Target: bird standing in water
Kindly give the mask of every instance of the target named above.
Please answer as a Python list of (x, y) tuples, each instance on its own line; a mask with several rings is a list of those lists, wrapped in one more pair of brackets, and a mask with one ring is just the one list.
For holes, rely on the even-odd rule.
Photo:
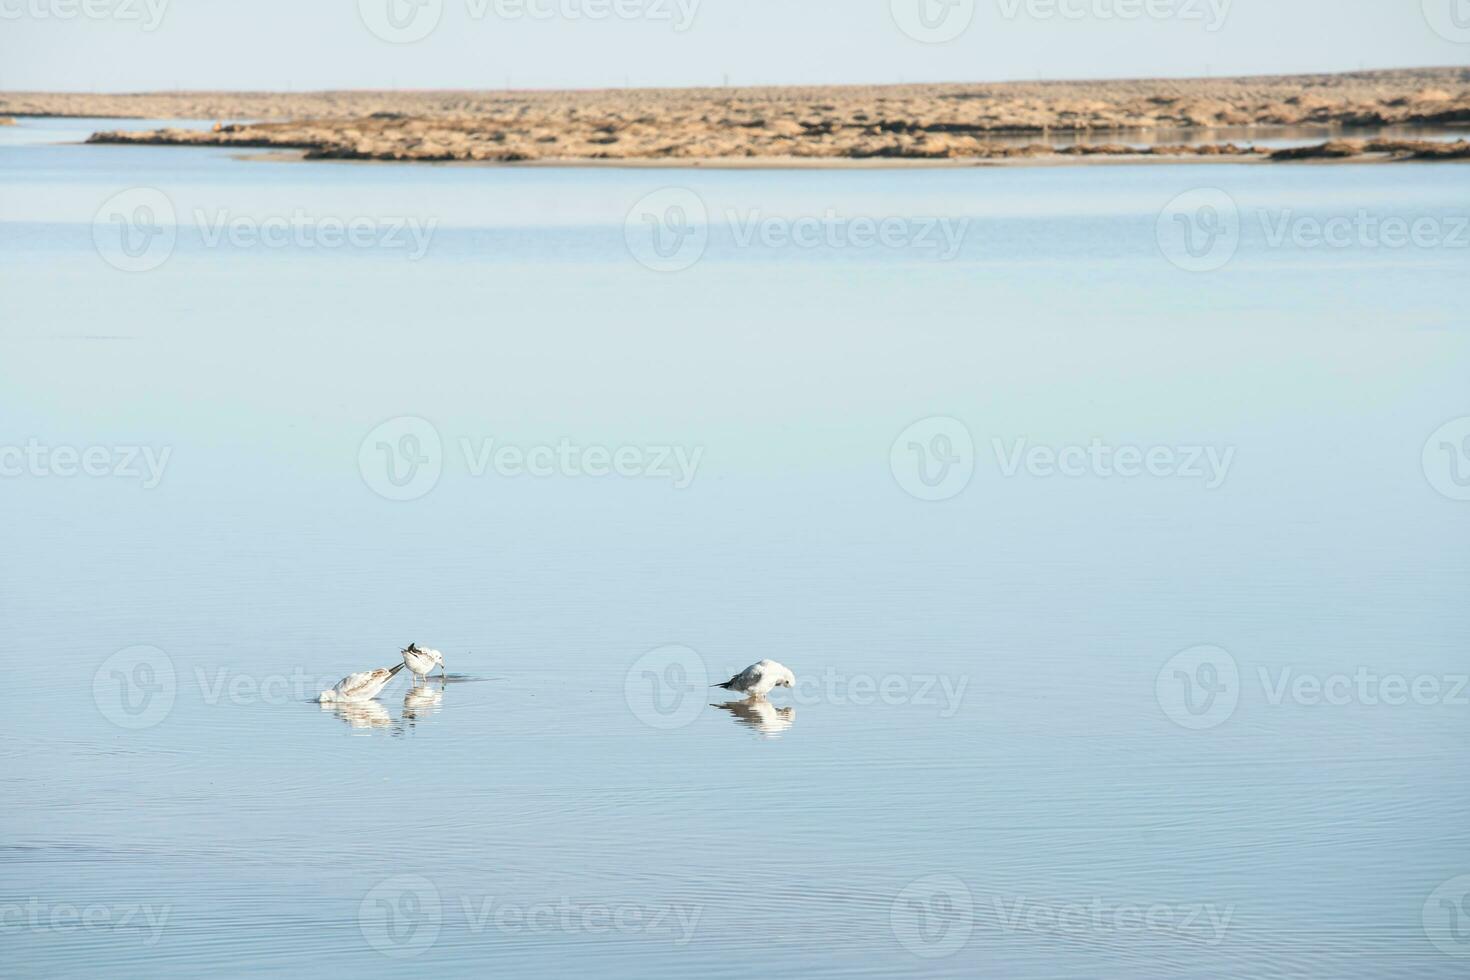
[(426, 678), (430, 671), (436, 666), (441, 669), (441, 677), (445, 675), (444, 657), (440, 651), (429, 648), (420, 648), (414, 643), (410, 643), (401, 653), (405, 664), (417, 678)]
[(771, 660), (762, 660), (738, 673), (727, 681), (711, 686), (743, 694), (753, 698), (763, 697), (776, 687), (794, 687), (794, 675), (790, 669), (779, 663)]

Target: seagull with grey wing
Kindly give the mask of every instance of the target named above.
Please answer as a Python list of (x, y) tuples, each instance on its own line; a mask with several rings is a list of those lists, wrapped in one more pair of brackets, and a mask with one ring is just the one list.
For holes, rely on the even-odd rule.
[(391, 668), (378, 668), (371, 671), (353, 673), (344, 678), (332, 688), (321, 692), (318, 701), (323, 702), (362, 702), (369, 701), (376, 697), (397, 672), (405, 666), (402, 662)]
[(436, 666), (441, 670), (441, 676), (445, 676), (445, 667), (444, 656), (440, 651), (429, 648), (420, 648), (415, 643), (411, 643), (401, 651), (405, 664), (417, 678), (426, 678), (430, 671)]
[(744, 669), (725, 682), (711, 686), (742, 694), (752, 698), (762, 698), (777, 687), (794, 687), (794, 675), (790, 669), (775, 661), (765, 659)]

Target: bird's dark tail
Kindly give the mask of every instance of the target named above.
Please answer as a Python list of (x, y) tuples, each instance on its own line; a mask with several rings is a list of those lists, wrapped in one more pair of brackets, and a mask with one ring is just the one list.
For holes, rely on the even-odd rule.
[(731, 679), (722, 683), (711, 685), (711, 687), (720, 688), (727, 690), (733, 690), (734, 677)]
[(390, 676), (394, 676), (400, 670), (404, 668), (405, 664), (401, 662), (388, 670), (390, 675)]

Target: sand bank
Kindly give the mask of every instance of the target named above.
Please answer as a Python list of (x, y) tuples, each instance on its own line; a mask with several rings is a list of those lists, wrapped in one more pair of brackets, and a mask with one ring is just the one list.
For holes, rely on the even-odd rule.
[[(11, 93), (0, 95), (2, 113), (220, 119), (212, 131), (174, 129), (97, 133), (96, 142), (228, 146), (303, 151), (308, 158), (442, 162), (667, 162), (677, 165), (740, 161), (826, 166), (853, 161), (1042, 161), (1058, 156), (1138, 157), (1146, 160), (1202, 158), (1335, 159), (1372, 154), (1391, 159), (1466, 159), (1470, 153), (1464, 146), (1448, 152), (1404, 138), (1395, 146), (1332, 139), (1343, 130), (1358, 127), (1465, 127), (1470, 135), (1470, 68), (1443, 68), (1319, 75), (1216, 79), (834, 87), (526, 92), (169, 93), (113, 95)], [(1248, 128), (1257, 140), (1283, 127), (1314, 127), (1322, 132), (1322, 145), (1286, 158), (1246, 145), (1210, 140), (1212, 130)]]

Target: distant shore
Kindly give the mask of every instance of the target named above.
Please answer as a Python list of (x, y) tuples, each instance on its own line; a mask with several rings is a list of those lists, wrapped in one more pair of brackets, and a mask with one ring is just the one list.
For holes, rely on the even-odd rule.
[[(1096, 158), (1150, 162), (1197, 160), (1470, 159), (1470, 143), (1418, 139), (1420, 129), (1470, 129), (1470, 68), (1433, 68), (1318, 75), (1176, 80), (537, 92), (152, 93), (125, 95), (0, 93), (0, 116), (37, 115), (219, 120), (212, 129), (162, 129), (94, 133), (93, 142), (219, 146), (296, 152), (309, 159), (623, 166), (804, 167), (1067, 162)], [(1321, 133), (1321, 144), (1271, 152), (1252, 144), (1288, 127)], [(1395, 127), (1394, 138), (1342, 139), (1344, 133)], [(1220, 141), (1218, 132), (1249, 134)]]
[[(1336, 141), (1276, 151), (1184, 153), (1130, 151), (1097, 152), (1097, 147), (1084, 147), (1085, 153), (1054, 149), (1029, 155), (945, 157), (882, 157), (862, 158), (804, 157), (612, 158), (567, 158), (545, 157), (526, 160), (451, 160), (427, 161), (441, 167), (524, 167), (733, 170), (908, 169), (948, 169), (982, 167), (1083, 166), (1097, 164), (1121, 165), (1206, 164), (1265, 164), (1292, 160), (1313, 163), (1390, 163), (1410, 160), (1431, 161), (1470, 161), (1470, 141), (1452, 142), (1360, 140)], [(246, 161), (293, 162), (329, 159), (302, 149), (244, 149), (235, 158)], [(378, 165), (403, 161), (365, 157), (333, 158), (335, 162)], [(106, 134), (88, 142), (101, 143), (138, 143)], [(186, 145), (151, 141), (157, 145)], [(1213, 144), (1203, 148), (1217, 150)]]

